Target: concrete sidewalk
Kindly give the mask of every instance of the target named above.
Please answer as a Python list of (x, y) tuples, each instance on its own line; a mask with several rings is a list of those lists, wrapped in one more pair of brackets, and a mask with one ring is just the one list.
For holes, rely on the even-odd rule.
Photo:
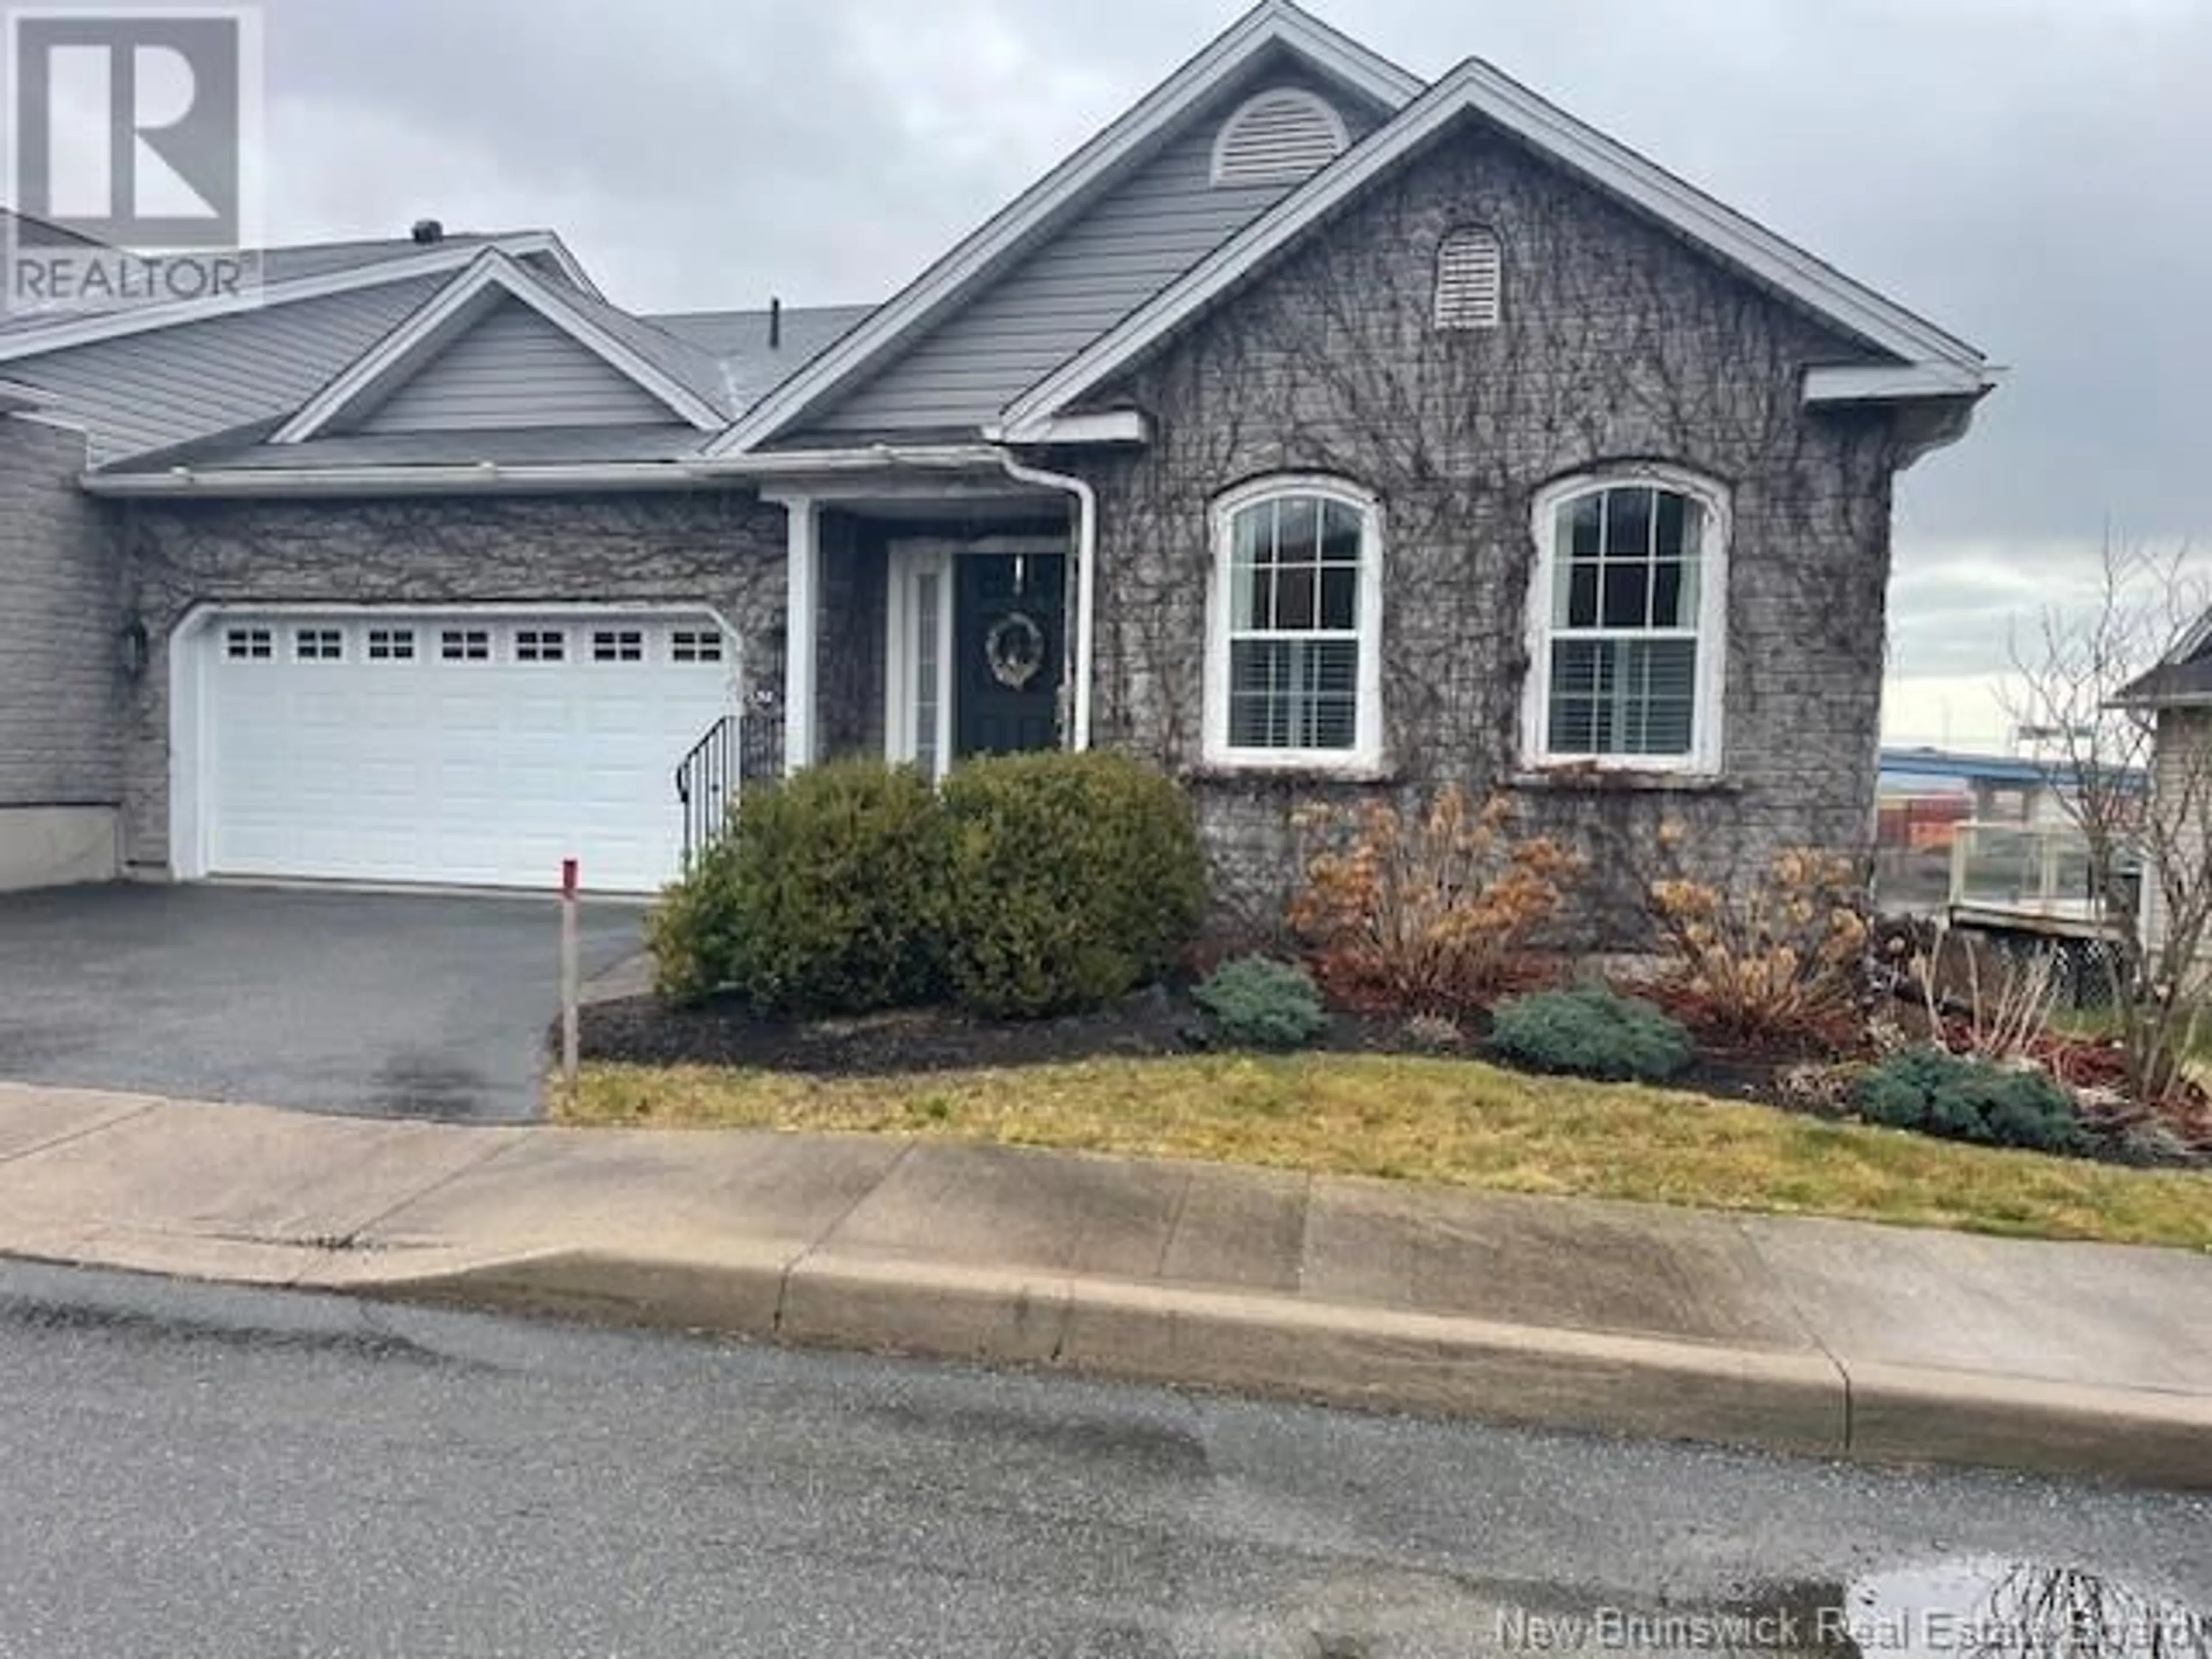
[(2152, 1249), (2012, 1242), (1856, 1224), (1498, 1195), (1240, 1169), (853, 1137), (483, 1127), (374, 1121), (0, 1085), (0, 1253), (128, 1269), (696, 1328), (750, 1337), (1031, 1364), (1363, 1405), (1880, 1460), (1969, 1462), (2212, 1489), (2212, 1258)]

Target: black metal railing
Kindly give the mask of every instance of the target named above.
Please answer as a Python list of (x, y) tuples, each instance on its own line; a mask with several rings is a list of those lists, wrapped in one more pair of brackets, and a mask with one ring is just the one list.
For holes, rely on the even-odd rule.
[(685, 869), (721, 835), (738, 793), (745, 782), (776, 777), (782, 770), (781, 722), (770, 717), (728, 715), (717, 720), (684, 757), (674, 771), (674, 782), (683, 820), (683, 862)]
[(683, 865), (687, 871), (694, 860), (720, 834), (738, 783), (740, 720), (734, 715), (719, 719), (684, 757), (674, 774), (676, 792), (683, 811)]

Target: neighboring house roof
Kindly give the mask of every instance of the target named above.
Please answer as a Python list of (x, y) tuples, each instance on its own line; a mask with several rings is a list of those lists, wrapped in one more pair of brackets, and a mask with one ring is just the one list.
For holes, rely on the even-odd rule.
[(1157, 150), (1166, 135), (1264, 57), (1284, 52), (1384, 110), (1398, 110), (1421, 91), (1422, 82), (1284, 0), (1264, 0), (1161, 85), (931, 267), (837, 343), (760, 403), (708, 447), (719, 456), (747, 451), (795, 427), (860, 380), (890, 362), (951, 312), (987, 288), (1036, 245)]
[(496, 247), (483, 250), (465, 271), (316, 392), (271, 438), (276, 445), (298, 444), (359, 418), (390, 398), (465, 337), (505, 301), (518, 303), (666, 408), (670, 416), (700, 430), (717, 430), (731, 416), (718, 362), (696, 347), (574, 289), (545, 280)]
[(2122, 688), (2111, 701), (2115, 708), (2151, 708), (2212, 703), (2212, 611), (2209, 611), (2194, 624), (2159, 665)]
[(5, 368), (7, 376), (41, 389), (52, 414), (84, 427), (94, 465), (252, 422), (288, 416), (331, 378), (429, 298), (447, 279), (433, 274), (359, 287), (299, 303), (213, 316), (152, 331), (128, 333), (19, 358)]
[(239, 293), (106, 311), (19, 313), (0, 324), (0, 362), (13, 362), (88, 344), (235, 315), (265, 311), (417, 277), (447, 276), (465, 268), (487, 247), (495, 247), (516, 259), (546, 264), (585, 294), (597, 297), (597, 289), (557, 235), (547, 230), (496, 235), (448, 235), (436, 243), (379, 241), (270, 249), (248, 256), (262, 261), (262, 282)]
[(1017, 441), (1132, 366), (1179, 327), (1247, 279), (1286, 247), (1460, 120), (1478, 117), (1656, 220), (1841, 331), (1896, 358), (1899, 368), (1814, 369), (1807, 392), (1815, 401), (1928, 396), (1978, 397), (1993, 383), (1993, 372), (1979, 352), (1568, 114), (1485, 63), (1470, 58), (1404, 109), (1382, 131), (1342, 155), (1006, 408), (1005, 435)]

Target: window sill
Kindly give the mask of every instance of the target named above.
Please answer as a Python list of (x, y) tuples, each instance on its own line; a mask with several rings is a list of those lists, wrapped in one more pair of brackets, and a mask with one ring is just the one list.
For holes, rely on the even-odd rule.
[(1386, 759), (1379, 757), (1332, 758), (1325, 756), (1300, 756), (1280, 758), (1214, 756), (1187, 769), (1184, 775), (1193, 782), (1277, 782), (1291, 785), (1385, 784), (1398, 781), (1397, 769)]
[(1524, 768), (1510, 775), (1510, 785), (1517, 789), (1595, 793), (1630, 793), (1734, 795), (1742, 793), (1742, 783), (1712, 772), (1656, 771), (1580, 764), (1546, 768)]

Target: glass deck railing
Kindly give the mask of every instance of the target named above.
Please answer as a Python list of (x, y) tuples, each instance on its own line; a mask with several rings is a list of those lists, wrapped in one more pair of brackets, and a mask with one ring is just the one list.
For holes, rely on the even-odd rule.
[[(2089, 839), (2077, 825), (2065, 823), (2039, 824), (1968, 822), (1957, 824), (1951, 848), (1950, 902), (1953, 908), (2083, 922), (2099, 921), (2106, 908), (2094, 886)], [(2124, 866), (2122, 881), (2132, 891), (2138, 877)]]

